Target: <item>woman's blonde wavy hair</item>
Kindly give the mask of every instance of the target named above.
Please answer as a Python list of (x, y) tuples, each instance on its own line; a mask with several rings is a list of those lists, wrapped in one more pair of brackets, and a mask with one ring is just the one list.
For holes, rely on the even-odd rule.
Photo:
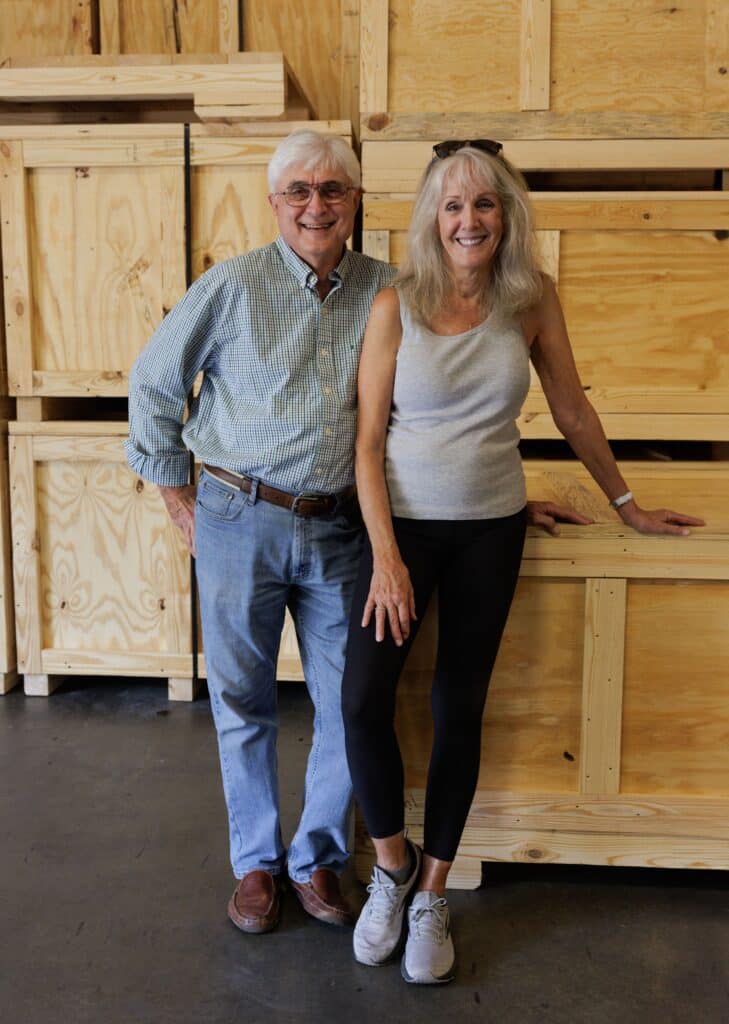
[(490, 313), (502, 318), (508, 318), (525, 311), (537, 303), (543, 290), (527, 184), (521, 173), (500, 155), (494, 156), (471, 147), (464, 147), (445, 159), (434, 158), (425, 170), (420, 182), (408, 234), (407, 256), (394, 282), (412, 315), (427, 327), (443, 308), (454, 285), (440, 236), (438, 225), (438, 208), (446, 185), (467, 186), (496, 192), (503, 209), (503, 233), (482, 298), (482, 311), (484, 318)]

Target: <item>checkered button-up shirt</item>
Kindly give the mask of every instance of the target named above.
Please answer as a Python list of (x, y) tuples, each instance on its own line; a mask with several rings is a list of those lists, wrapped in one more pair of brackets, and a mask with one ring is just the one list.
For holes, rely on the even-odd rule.
[[(289, 492), (333, 493), (353, 483), (353, 456), (356, 421), (356, 374), (364, 329), (373, 298), (395, 275), (392, 266), (348, 250), (330, 277), (334, 285), (323, 302), (318, 296), (316, 275), (280, 237), (274, 243), (218, 264), (197, 280), (161, 324), (137, 360), (130, 375), (128, 460), (135, 472), (158, 485), (177, 486), (188, 483), (188, 448), (204, 462), (242, 473)], [(186, 399), (197, 373), (204, 371), (203, 386), (183, 427)]]

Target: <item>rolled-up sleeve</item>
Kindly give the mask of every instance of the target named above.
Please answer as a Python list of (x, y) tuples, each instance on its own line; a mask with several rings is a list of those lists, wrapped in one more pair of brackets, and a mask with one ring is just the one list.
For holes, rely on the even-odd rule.
[(215, 346), (215, 319), (205, 277), (200, 277), (162, 322), (132, 367), (129, 382), (129, 435), (125, 445), (126, 455), (132, 470), (151, 482), (165, 486), (182, 486), (188, 482), (189, 458), (181, 437), (187, 398), (195, 378)]

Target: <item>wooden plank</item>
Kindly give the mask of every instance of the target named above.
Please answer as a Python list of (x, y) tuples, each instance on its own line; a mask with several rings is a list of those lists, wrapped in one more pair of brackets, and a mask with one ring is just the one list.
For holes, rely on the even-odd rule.
[[(183, 296), (187, 288), (185, 258), (185, 236), (187, 228), (185, 221), (185, 177), (183, 168), (167, 167), (160, 171), (161, 200), (160, 211), (160, 233), (161, 291), (162, 315), (166, 316)], [(119, 382), (125, 393), (128, 387), (128, 379)]]
[[(74, 455), (78, 454), (75, 448), (77, 441), (81, 449), (89, 442), (89, 438), (98, 438), (104, 447), (110, 442), (114, 447), (110, 449), (103, 447), (98, 450), (111, 458), (111, 450), (123, 452), (122, 442), (112, 440), (107, 443), (107, 438), (125, 438), (128, 433), (128, 424), (126, 420), (109, 421), (73, 419), (65, 418), (62, 422), (58, 417), (46, 422), (25, 420), (8, 422), (8, 431), (11, 436), (31, 436), (37, 439), (36, 452), (45, 453), (45, 439), (63, 437), (66, 448), (58, 447), (59, 453), (65, 451)], [(43, 399), (25, 399), (34, 406), (49, 400)], [(54, 458), (52, 454), (41, 454), (42, 458)], [(120, 460), (125, 457), (120, 453)]]
[(627, 585), (624, 579), (588, 579), (586, 583), (585, 626), (583, 677), (582, 726), (580, 776), (580, 793), (615, 794), (620, 790), (620, 749), (622, 714), (622, 695)]
[[(690, 462), (676, 461), (664, 462), (619, 460), (620, 471), (642, 507), (668, 507), (706, 518), (709, 530), (720, 535), (729, 533), (729, 477), (725, 464), (714, 462)], [(611, 523), (620, 530), (622, 522), (617, 512), (609, 508), (606, 497), (583, 465), (576, 460), (543, 460), (525, 459), (523, 463), (529, 497), (568, 505), (599, 523)], [(703, 536), (705, 529), (696, 532)]]
[(360, 111), (386, 111), (388, 107), (389, 15), (389, 0), (360, 0)]
[(105, 676), (154, 677), (176, 679), (191, 678), (191, 653), (186, 653), (146, 651), (142, 653), (104, 649), (99, 645), (99, 649), (83, 649), (47, 648), (42, 651), (43, 668), (61, 678), (67, 675), (96, 676), (101, 675)]
[(121, 53), (120, 21), (120, 0), (96, 0), (98, 12), (100, 37), (100, 50), (101, 54), (116, 55)]
[(538, 230), (536, 234), (539, 251), (542, 270), (546, 273), (558, 284), (559, 278), (560, 230)]
[(179, 166), (183, 158), (182, 132), (178, 126), (176, 139), (138, 139), (134, 138), (98, 139), (92, 137), (66, 140), (50, 138), (44, 139), (28, 139), (24, 144), (24, 162), (26, 168), (78, 168), (82, 171), (90, 167)]
[(24, 694), (27, 696), (50, 696), (64, 681), (62, 676), (51, 676), (47, 674), (35, 673), (26, 673), (24, 677)]
[(522, 0), (521, 17), (520, 92), (520, 106), (522, 110), (548, 110), (550, 106), (551, 25), (551, 0)]
[(705, 108), (711, 110), (729, 110), (729, 6), (725, 3), (710, 3), (707, 8), (706, 18), (705, 57), (706, 80), (705, 85)]
[(241, 31), (238, 0), (219, 0), (218, 15), (219, 49), (221, 53), (228, 54), (237, 52), (241, 49), (240, 42), (240, 31)]
[(616, 832), (606, 836), (569, 831), (559, 832), (540, 832), (472, 830), (466, 827), (458, 854), (488, 861), (514, 861), (524, 863), (557, 863), (601, 865), (726, 870), (729, 866), (729, 845), (726, 841), (693, 837), (686, 839), (671, 837), (626, 836)]
[[(204, 64), (131, 64), (21, 68), (0, 68), (0, 100), (31, 101), (52, 99), (56, 101), (134, 99), (154, 100), (193, 97), (194, 105), (223, 105), (244, 106), (264, 116), (275, 116), (285, 111), (284, 70), (281, 54), (251, 55), (238, 54), (233, 62)], [(266, 61), (239, 59), (239, 57), (267, 57)]]
[[(555, 140), (504, 140), (504, 155), (523, 171), (544, 171), (593, 169), (608, 170), (652, 170), (720, 168), (729, 166), (729, 138), (688, 140), (686, 139), (622, 140), (618, 146), (613, 140), (597, 139)], [(438, 141), (436, 137), (429, 140), (410, 142), (364, 142), (362, 149), (363, 183), (368, 192), (415, 193), (420, 177), (432, 154), (432, 145)]]
[(41, 652), (40, 557), (40, 535), (37, 514), (37, 497), (32, 437), (16, 437), (9, 443), (10, 469), (11, 515), (17, 658), (19, 672), (32, 675), (42, 673)]
[(191, 702), (195, 700), (201, 688), (201, 684), (198, 680), (197, 684), (192, 678), (168, 678), (168, 699), (171, 701), (180, 701)]
[[(703, 441), (710, 439), (717, 441), (729, 441), (729, 419), (726, 415), (716, 414), (705, 415), (691, 414), (679, 417), (674, 414), (652, 414), (643, 416), (630, 413), (601, 413), (600, 418), (606, 434), (612, 440), (636, 440), (654, 441), (658, 440)], [(562, 435), (555, 426), (549, 413), (524, 413), (517, 423), (523, 439), (561, 439)]]
[[(493, 137), (499, 139), (565, 140), (616, 139), (622, 140), (679, 139), (726, 139), (729, 135), (729, 111), (713, 110), (688, 112), (682, 110), (668, 114), (653, 112), (572, 112), (528, 111), (517, 113), (492, 112), (485, 114), (463, 112), (363, 113), (361, 124), (361, 141), (406, 141), (439, 140), (451, 137), (462, 138)], [(726, 82), (729, 76), (721, 75), (722, 82)]]
[(7, 353), (8, 385), (12, 394), (29, 394), (32, 386), (31, 289), (27, 185), (23, 161), (23, 144), (19, 142), (1, 142), (0, 147), (0, 209), (2, 213), (2, 248), (4, 275), (4, 298)]
[[(527, 791), (513, 791), (479, 787), (468, 816), (467, 829), (523, 831), (569, 831), (606, 836), (614, 832), (622, 835), (688, 838), (699, 835), (706, 839), (729, 840), (729, 797), (629, 795), (569, 794), (562, 792), (546, 792), (534, 787)], [(406, 787), (405, 799), (409, 820), (416, 829), (422, 827), (424, 818), (425, 792), (424, 788)]]
[[(723, 230), (729, 222), (729, 199), (721, 192), (605, 192), (601, 193), (589, 192), (532, 192), (531, 196), (537, 231), (583, 230), (588, 231), (640, 231), (653, 232), (665, 230), (708, 231)], [(406, 231), (411, 220), (414, 198), (406, 195), (377, 194), (366, 184), (369, 191), (365, 197), (363, 224), (366, 231)]]
[(390, 233), (388, 230), (376, 231), (365, 230), (363, 233), (362, 248), (363, 253), (373, 258), (389, 262), (390, 258)]
[[(129, 372), (125, 370), (111, 369), (107, 370), (78, 371), (70, 370), (34, 370), (32, 376), (33, 386), (33, 394), (41, 396), (118, 397), (127, 396)], [(163, 266), (162, 270), (166, 278), (177, 270), (172, 264), (172, 267)], [(170, 225), (169, 232), (173, 231), (174, 227)]]
[(655, 536), (640, 535), (626, 527), (621, 528), (607, 524), (600, 524), (587, 527), (562, 525), (560, 537), (550, 537), (530, 529), (527, 536), (521, 570), (522, 576), (566, 578), (575, 577), (695, 580), (729, 580), (729, 550), (726, 532), (696, 532), (687, 537)]
[(0, 695), (3, 695), (9, 692), (13, 689), (20, 683), (21, 679), (16, 669), (12, 669), (11, 671), (5, 672), (0, 672)]
[(2, 456), (0, 460), (0, 690), (5, 692), (14, 684), (12, 680), (16, 665), (15, 622), (12, 571), (12, 539), (10, 527), (11, 514), (7, 451), (7, 437), (2, 435)]

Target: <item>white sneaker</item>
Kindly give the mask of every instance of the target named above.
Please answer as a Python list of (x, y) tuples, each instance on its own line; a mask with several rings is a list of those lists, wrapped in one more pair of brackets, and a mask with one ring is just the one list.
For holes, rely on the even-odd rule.
[(415, 894), (408, 910), (408, 937), (401, 965), (402, 976), (408, 982), (418, 984), (437, 984), (449, 982), (454, 976), (455, 953), (450, 931), (449, 912), (446, 899), (430, 891), (420, 891)]
[(416, 882), (420, 872), (422, 855), (419, 847), (408, 841), (408, 845), (414, 860), (414, 868), (406, 882), (399, 885), (382, 869), (375, 864), (372, 872), (371, 881), (367, 888), (369, 897), (360, 914), (354, 930), (353, 945), (355, 958), (358, 962), (372, 966), (382, 965), (392, 958), (400, 946), (403, 931), (405, 907), (407, 899)]

